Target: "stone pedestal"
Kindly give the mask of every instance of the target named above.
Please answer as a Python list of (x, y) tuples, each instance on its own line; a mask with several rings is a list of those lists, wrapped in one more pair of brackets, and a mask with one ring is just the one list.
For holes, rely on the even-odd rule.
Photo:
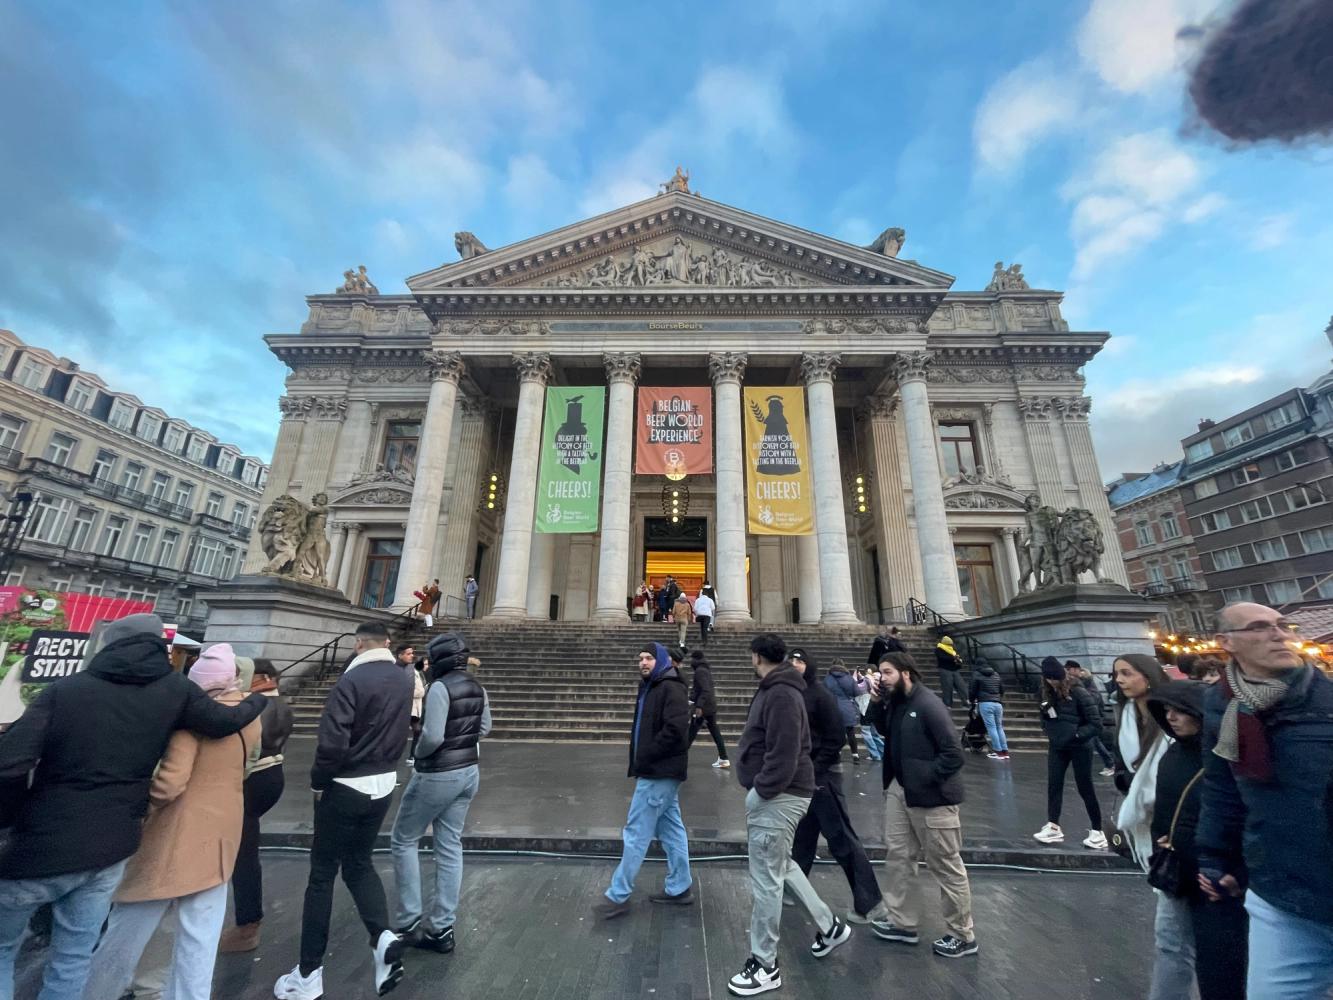
[(352, 653), (352, 633), (362, 622), (377, 621), (387, 624), (394, 616), (393, 612), (354, 606), (337, 590), (270, 576), (242, 575), (203, 595), (209, 606), (209, 615), (203, 641), (205, 645), (217, 642), (229, 642), (237, 654), (271, 659), (287, 680), (317, 669), (318, 657), (290, 666), (336, 636), (347, 634), (339, 647), (340, 658)]
[(1165, 608), (1161, 603), (1142, 598), (1115, 584), (1069, 584), (1018, 596), (999, 614), (959, 621), (948, 626), (955, 640), (966, 634), (980, 643), (998, 669), (1008, 665), (1012, 656), (1005, 644), (1014, 647), (1036, 663), (1048, 655), (1063, 661), (1073, 659), (1101, 678), (1110, 674), (1114, 659), (1129, 652), (1153, 655), (1153, 644), (1148, 634), (1149, 622)]

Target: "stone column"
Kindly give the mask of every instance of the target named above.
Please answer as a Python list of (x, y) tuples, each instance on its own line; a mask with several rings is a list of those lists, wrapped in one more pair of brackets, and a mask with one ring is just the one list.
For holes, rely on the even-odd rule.
[(527, 617), (527, 589), (536, 489), (546, 385), (552, 372), (549, 353), (531, 352), (512, 356), (519, 375), (520, 387), (508, 482), (508, 496), (496, 578), (496, 596), (489, 619), (522, 619)]
[(797, 550), (799, 614), (802, 624), (818, 623), (822, 614), (822, 593), (821, 589), (819, 541), (817, 535), (800, 535), (795, 538)]
[[(454, 468), (443, 541), (438, 569), (443, 594), (463, 601), (463, 587), (466, 575), (471, 572), (474, 556), (479, 505), (481, 501), (483, 466), (489, 459), (490, 448), (487, 418), (494, 419), (495, 410), (468, 396), (459, 398), (460, 431), (457, 451), (453, 458)], [(441, 606), (459, 607), (455, 601), (442, 601)]]
[(895, 357), (894, 368), (898, 382), (905, 427), (919, 550), (923, 572), (925, 603), (939, 614), (963, 616), (954, 550), (947, 524), (935, 431), (930, 409), (925, 372), (932, 360), (930, 352), (915, 352)]
[(909, 599), (923, 592), (915, 540), (908, 521), (902, 480), (898, 428), (895, 418), (900, 402), (896, 397), (877, 395), (869, 398), (866, 403), (874, 465), (874, 476), (872, 480), (873, 511), (880, 534), (880, 552), (881, 582), (887, 592), (880, 597), (886, 605), (904, 613)]
[(337, 589), (343, 592), (350, 602), (356, 603), (356, 597), (350, 591), (362, 526), (356, 522), (346, 526), (346, 540), (342, 554), (342, 559), (337, 580)]
[(554, 551), (556, 536), (552, 534), (533, 532), (531, 541), (526, 600), (526, 612), (528, 618), (544, 621), (548, 620), (553, 573)]
[(349, 400), (346, 417), (337, 438), (337, 449), (329, 482), (337, 484), (345, 484), (359, 473), (366, 470), (365, 465), (371, 458), (372, 407), (368, 400)]
[(415, 476), (394, 600), (394, 606), (403, 607), (416, 603), (413, 593), (430, 578), (440, 516), (445, 474), (460, 380), (465, 370), (461, 354), (432, 350), (423, 353), (423, 359), (430, 371), (431, 385), (419, 448)]
[(716, 475), (716, 564), (712, 578), (718, 597), (717, 620), (718, 624), (751, 623), (745, 569), (746, 547), (746, 499), (744, 482), (741, 395), (741, 383), (747, 363), (747, 355), (734, 353), (709, 354), (709, 372), (714, 384), (716, 437), (715, 455)]
[(1092, 512), (1102, 530), (1105, 547), (1100, 566), (1100, 574), (1128, 587), (1128, 578), (1120, 548), (1116, 528), (1103, 487), (1088, 423), (1091, 401), (1088, 397), (1059, 398), (1052, 400), (1061, 419), (1078, 489), (1080, 505)]
[(336, 582), (339, 578), (344, 551), (347, 538), (347, 524), (336, 523), (330, 526), (332, 531), (331, 550), (326, 570), (326, 579)]
[(1050, 423), (1054, 409), (1051, 398), (1046, 397), (1023, 397), (1018, 400), (1018, 408), (1024, 420), (1024, 432), (1038, 495), (1044, 505), (1048, 505), (1059, 511), (1064, 509), (1066, 505), (1059, 463), (1051, 435)]
[(634, 389), (640, 370), (640, 356), (636, 354), (607, 354), (604, 358), (609, 384), (606, 424), (607, 430), (603, 461), (604, 473), (599, 563), (596, 600), (592, 619), (606, 622), (627, 622), (629, 617), (626, 608), (629, 566), (630, 501), (632, 476), (632, 458), (635, 423)]
[(860, 622), (856, 614), (852, 587), (833, 386), (834, 375), (841, 356), (831, 353), (803, 354), (801, 369), (805, 384), (810, 417), (810, 435), (821, 594), (821, 624), (847, 624)]
[(1002, 528), (1003, 545), (1007, 567), (1007, 575), (1009, 580), (1011, 597), (1017, 595), (1019, 591), (1019, 562), (1016, 544), (1016, 537), (1020, 530), (1013, 527)]
[(308, 499), (325, 490), (334, 463), (335, 449), (343, 421), (347, 415), (348, 403), (345, 397), (331, 395), (310, 397), (312, 404), (310, 412), (313, 422), (306, 429), (293, 478), (301, 481), (301, 493)]

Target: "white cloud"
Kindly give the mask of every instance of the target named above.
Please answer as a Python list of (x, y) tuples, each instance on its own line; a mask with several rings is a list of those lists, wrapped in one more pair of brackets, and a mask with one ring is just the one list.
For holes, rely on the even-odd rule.
[(445, 141), (435, 133), (427, 131), (381, 149), (375, 165), (376, 170), (368, 184), (379, 196), (417, 203), (424, 197), (456, 207), (469, 205), (479, 198), (485, 188), (486, 170), (483, 164), (458, 146)]
[(1228, 390), (1258, 382), (1265, 377), (1265, 372), (1255, 365), (1230, 365), (1225, 364), (1190, 368), (1173, 374), (1166, 381), (1158, 378), (1130, 380), (1098, 397), (1098, 409), (1112, 416), (1130, 416), (1141, 418), (1164, 409), (1176, 395), (1199, 390)]
[(1286, 243), (1290, 237), (1296, 220), (1293, 213), (1280, 213), (1267, 216), (1259, 220), (1255, 227), (1251, 242), (1253, 248), (1262, 250), (1273, 249)]
[(1187, 207), (1182, 214), (1183, 221), (1191, 224), (1200, 222), (1212, 216), (1229, 206), (1228, 200), (1223, 196), (1215, 192), (1209, 192), (1196, 200)]
[(506, 198), (519, 211), (530, 211), (539, 207), (555, 194), (559, 187), (559, 182), (547, 165), (546, 160), (536, 153), (528, 152), (511, 157), (507, 166), (504, 190)]
[(1093, 0), (1077, 32), (1077, 42), (1080, 55), (1105, 83), (1121, 93), (1146, 93), (1169, 81), (1182, 64), (1182, 51), (1176, 35), (1182, 27), (1198, 20), (1219, 6), (1219, 0)]
[(413, 250), (417, 244), (414, 235), (399, 220), (391, 218), (384, 218), (375, 223), (373, 229), (373, 238), (377, 246), (395, 255), (405, 255)]
[(973, 126), (975, 155), (983, 169), (1001, 173), (1011, 171), (1019, 165), (1030, 149), (1047, 137), (1074, 124), (1079, 107), (1078, 86), (1073, 78), (1056, 70), (1046, 60), (1033, 60), (1017, 67), (994, 83), (979, 104)]

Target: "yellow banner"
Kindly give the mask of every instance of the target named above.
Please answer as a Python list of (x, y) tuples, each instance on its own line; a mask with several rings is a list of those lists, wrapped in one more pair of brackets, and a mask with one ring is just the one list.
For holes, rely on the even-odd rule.
[(753, 534), (798, 535), (814, 533), (813, 498), (808, 438), (803, 391), (801, 387), (748, 387), (744, 389), (743, 417), (747, 459), (747, 509), (748, 531)]

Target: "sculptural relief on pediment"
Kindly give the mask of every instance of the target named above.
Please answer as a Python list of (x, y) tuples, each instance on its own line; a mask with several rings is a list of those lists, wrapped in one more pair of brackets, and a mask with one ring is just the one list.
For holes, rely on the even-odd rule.
[(547, 278), (542, 284), (547, 287), (570, 288), (611, 288), (695, 285), (715, 287), (795, 287), (816, 285), (814, 279), (761, 259), (718, 246), (688, 240), (677, 234), (673, 239), (652, 245), (641, 244), (630, 249), (608, 253), (597, 260), (578, 269)]

